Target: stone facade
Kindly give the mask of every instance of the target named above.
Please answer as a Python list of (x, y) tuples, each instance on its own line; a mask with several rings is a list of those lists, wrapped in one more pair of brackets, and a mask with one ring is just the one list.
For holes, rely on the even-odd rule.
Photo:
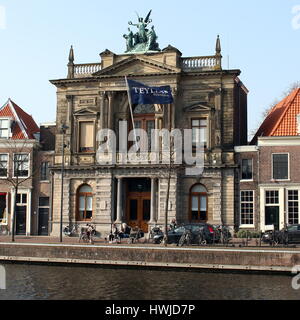
[[(92, 222), (96, 224), (99, 232), (104, 235), (110, 228), (113, 221), (130, 223), (128, 216), (128, 204), (134, 192), (130, 191), (130, 180), (135, 179), (146, 179), (144, 184), (152, 186), (144, 192), (144, 205), (150, 200), (151, 210), (150, 217), (146, 217), (148, 227), (155, 224), (164, 225), (169, 169), (167, 165), (139, 163), (133, 164), (123, 164), (118, 161), (113, 165), (99, 165), (96, 156), (98, 145), (96, 133), (101, 129), (111, 129), (117, 132), (119, 121), (124, 120), (131, 121), (125, 76), (150, 86), (158, 86), (171, 85), (175, 102), (169, 105), (155, 105), (153, 120), (157, 129), (191, 129), (193, 119), (207, 119), (207, 147), (205, 151), (205, 168), (202, 175), (193, 176), (185, 175), (187, 165), (183, 164), (172, 168), (170, 183), (170, 196), (168, 210), (168, 220), (176, 218), (178, 222), (191, 222), (191, 191), (193, 186), (200, 184), (207, 190), (206, 217), (205, 221), (216, 224), (224, 223), (234, 228), (234, 180), (236, 168), (234, 153), (234, 146), (247, 143), (247, 90), (239, 79), (240, 70), (223, 70), (221, 64), (220, 42), (218, 38), (216, 54), (210, 57), (183, 58), (180, 51), (170, 46), (158, 53), (132, 54), (117, 55), (108, 50), (102, 53), (100, 63), (81, 65), (74, 64), (74, 52), (71, 48), (67, 78), (51, 81), (57, 88), (57, 130), (54, 165), (52, 169), (54, 175), (53, 196), (53, 222), (52, 235), (58, 235), (60, 227), (62, 146), (65, 140), (64, 160), (65, 170), (63, 189), (63, 224), (75, 223), (84, 224), (89, 220), (78, 220), (80, 201), (80, 188), (87, 185), (92, 191)], [(89, 138), (92, 134), (92, 147), (88, 151), (81, 148), (82, 134), (81, 129), (84, 122), (89, 122)], [(60, 129), (63, 124), (68, 127), (64, 133)]]

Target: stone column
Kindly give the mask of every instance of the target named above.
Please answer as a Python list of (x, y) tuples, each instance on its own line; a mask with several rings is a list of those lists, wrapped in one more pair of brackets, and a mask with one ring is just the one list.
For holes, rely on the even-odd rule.
[(116, 219), (115, 223), (122, 223), (122, 211), (123, 213), (122, 204), (122, 193), (123, 189), (122, 186), (123, 180), (122, 178), (118, 178), (117, 181), (117, 221)]
[(172, 91), (174, 101), (172, 105), (171, 103), (171, 115), (172, 113), (171, 118), (171, 129), (175, 129), (176, 123), (176, 105), (178, 89), (177, 88), (173, 88)]
[(68, 133), (72, 131), (72, 122), (73, 106), (73, 97), (72, 95), (68, 95), (66, 96), (67, 102), (67, 116), (66, 125), (70, 128), (67, 130), (67, 134)]
[(157, 184), (157, 180), (156, 178), (152, 178), (151, 181), (151, 213), (150, 224), (152, 224), (156, 223), (156, 205), (157, 201), (156, 200)]
[(106, 129), (105, 126), (105, 92), (101, 92), (99, 93), (100, 95), (100, 128), (102, 129)]
[(215, 107), (216, 107), (214, 120), (215, 124), (215, 139), (213, 142), (213, 146), (219, 149), (222, 143), (221, 131), (222, 125), (222, 116), (221, 112), (222, 108), (222, 90), (221, 88), (215, 91)]
[(108, 92), (107, 97), (108, 95), (108, 129), (113, 129), (114, 114), (113, 105), (114, 96), (114, 92)]

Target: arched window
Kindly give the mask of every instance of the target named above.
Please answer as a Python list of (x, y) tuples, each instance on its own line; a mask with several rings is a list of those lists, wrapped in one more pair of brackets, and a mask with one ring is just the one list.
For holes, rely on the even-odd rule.
[(205, 222), (208, 220), (207, 217), (207, 192), (206, 188), (202, 185), (200, 184), (196, 184), (191, 188), (190, 195), (190, 206), (191, 210), (190, 215), (190, 220), (193, 222)]
[(92, 188), (88, 185), (82, 185), (78, 190), (77, 198), (78, 204), (78, 211), (77, 220), (80, 221), (89, 221), (92, 219), (93, 213), (93, 197)]

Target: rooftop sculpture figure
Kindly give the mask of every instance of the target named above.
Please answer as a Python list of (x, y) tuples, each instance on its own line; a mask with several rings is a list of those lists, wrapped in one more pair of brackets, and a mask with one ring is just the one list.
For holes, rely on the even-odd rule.
[(131, 26), (134, 26), (138, 28), (138, 32), (134, 34), (129, 28), (129, 34), (124, 34), (123, 36), (126, 40), (127, 49), (125, 53), (133, 53), (153, 51), (160, 51), (159, 46), (157, 42), (157, 36), (153, 25), (150, 31), (147, 27), (153, 22), (150, 18), (152, 11), (151, 9), (145, 19), (141, 18), (137, 13), (138, 19), (138, 24), (133, 24), (131, 20), (128, 24)]

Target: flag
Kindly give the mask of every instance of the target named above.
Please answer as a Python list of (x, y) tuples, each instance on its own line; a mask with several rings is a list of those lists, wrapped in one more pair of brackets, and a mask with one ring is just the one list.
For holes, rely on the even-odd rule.
[(131, 80), (127, 80), (127, 82), (132, 104), (169, 104), (174, 102), (172, 94), (171, 86), (154, 87), (150, 87), (144, 84)]

